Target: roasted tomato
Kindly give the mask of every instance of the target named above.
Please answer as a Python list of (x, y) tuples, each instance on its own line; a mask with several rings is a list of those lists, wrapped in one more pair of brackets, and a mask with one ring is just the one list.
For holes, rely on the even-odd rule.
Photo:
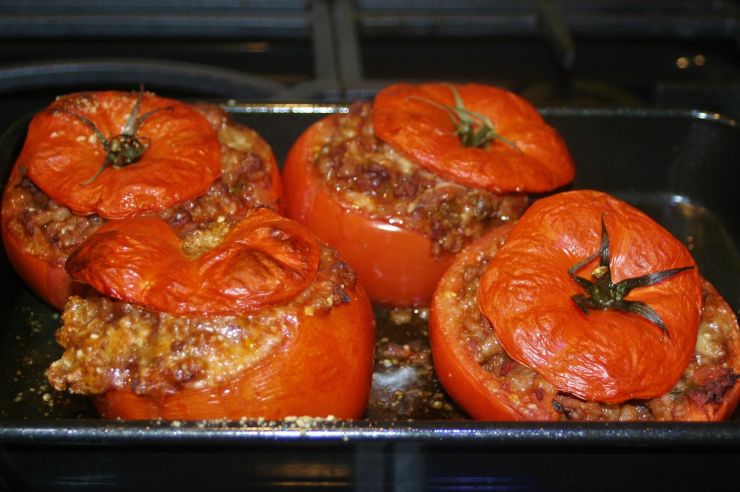
[(74, 279), (87, 282), (101, 294), (71, 298), (65, 309), (57, 338), (66, 352), (46, 371), (54, 388), (93, 396), (102, 415), (109, 418), (146, 419), (280, 418), (295, 416), (357, 418), (362, 415), (368, 396), (373, 365), (374, 321), (372, 310), (350, 267), (301, 225), (264, 208), (249, 213), (242, 221), (227, 220), (210, 229), (194, 232), (180, 240), (160, 218), (139, 217), (106, 224), (93, 234), (68, 260), (68, 270)]
[(428, 304), (437, 281), (462, 246), (488, 229), (517, 218), (527, 204), (526, 192), (551, 190), (572, 180), (574, 165), (562, 140), (526, 101), (508, 92), (491, 87), (476, 85), (427, 84), (416, 86), (402, 84), (389, 87), (379, 93), (373, 103), (355, 103), (346, 114), (333, 115), (314, 124), (296, 141), (288, 156), (284, 170), (288, 215), (302, 222), (335, 247), (355, 267), (372, 300), (401, 307)]
[(740, 400), (740, 331), (732, 310), (708, 282), (702, 280), (690, 253), (680, 242), (642, 212), (606, 194), (590, 191), (561, 193), (536, 202), (509, 231), (502, 229), (486, 235), (463, 252), (444, 276), (434, 296), (429, 327), (436, 373), (451, 396), (472, 416), (479, 419), (584, 420), (718, 420), (728, 417)]
[(240, 213), (254, 206), (281, 207), (282, 190), (278, 169), (271, 151), (265, 142), (251, 130), (230, 120), (223, 110), (212, 105), (193, 106), (147, 93), (108, 92), (74, 93), (59, 98), (31, 121), (22, 151), (12, 171), (3, 197), (2, 232), (6, 250), (17, 271), (40, 296), (60, 310), (71, 293), (72, 285), (64, 269), (66, 258), (88, 235), (107, 221), (143, 214), (157, 214), (176, 227), (187, 228), (192, 224)]

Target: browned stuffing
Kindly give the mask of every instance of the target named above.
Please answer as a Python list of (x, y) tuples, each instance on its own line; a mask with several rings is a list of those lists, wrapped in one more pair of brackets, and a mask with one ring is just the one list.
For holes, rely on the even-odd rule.
[(526, 196), (519, 194), (500, 195), (481, 189), (473, 189), (445, 180), (413, 163), (376, 137), (373, 129), (371, 103), (359, 102), (351, 106), (348, 114), (338, 115), (330, 139), (318, 153), (315, 165), (329, 192), (348, 207), (358, 208), (369, 217), (381, 220), (419, 232), (434, 241), (433, 253), (437, 255), (443, 252), (458, 252), (469, 239), (479, 237), (485, 229), (519, 217), (528, 203)]
[(350, 301), (345, 289), (354, 289), (355, 275), (332, 248), (323, 247), (317, 276), (309, 288), (285, 305), (269, 307), (254, 313), (229, 316), (181, 316), (153, 312), (131, 304), (96, 295), (84, 299), (76, 296), (69, 300), (62, 315), (63, 326), (57, 331), (57, 340), (65, 349), (61, 359), (53, 363), (46, 373), (50, 383), (55, 389), (90, 395), (103, 393), (107, 390), (129, 388), (137, 394), (166, 395), (185, 388), (214, 387), (233, 378), (288, 343), (300, 316), (322, 316), (333, 307)]

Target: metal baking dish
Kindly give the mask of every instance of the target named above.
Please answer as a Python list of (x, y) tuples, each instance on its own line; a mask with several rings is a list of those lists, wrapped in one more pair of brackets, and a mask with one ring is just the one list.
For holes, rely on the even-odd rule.
[[(722, 489), (733, 482), (734, 457), (740, 449), (740, 412), (735, 412), (730, 421), (717, 424), (613, 424), (473, 422), (465, 419), (438, 387), (433, 375), (416, 371), (417, 391), (403, 393), (392, 387), (374, 391), (367, 418), (356, 422), (298, 419), (285, 422), (122, 422), (97, 419), (85, 399), (53, 394), (44, 381), (43, 370), (61, 352), (52, 338), (60, 317), (37, 299), (15, 275), (4, 254), (0, 256), (0, 488), (57, 490), (155, 488), (195, 489), (206, 485), (229, 489), (251, 485), (266, 488), (399, 488), (407, 490), (485, 487), (497, 490), (554, 489), (598, 483), (601, 489), (640, 485)], [(697, 111), (624, 108), (543, 108), (544, 117), (564, 135), (579, 169), (573, 188), (593, 188), (612, 193), (640, 207), (690, 245), (704, 276), (714, 283), (736, 311), (740, 308), (740, 223), (735, 211), (733, 169), (740, 154), (740, 127), (729, 118)], [(243, 104), (230, 102), (224, 105), (234, 117), (259, 131), (271, 143), (280, 162), (303, 128), (326, 114), (345, 110), (347, 106), (322, 104)], [(425, 344), (424, 322), (396, 325), (387, 321), (387, 312), (379, 311), (379, 343)], [(12, 127), (0, 141), (0, 165), (4, 182), (22, 143), (28, 118)], [(384, 361), (376, 361), (376, 377), (383, 373)], [(674, 473), (683, 466), (690, 467), (692, 474)], [(406, 405), (392, 405), (393, 398), (405, 401)]]

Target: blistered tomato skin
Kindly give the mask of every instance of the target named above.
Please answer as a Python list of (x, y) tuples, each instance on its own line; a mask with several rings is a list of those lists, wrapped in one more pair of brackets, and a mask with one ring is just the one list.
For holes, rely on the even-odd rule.
[[(645, 399), (662, 395), (671, 389), (684, 371), (694, 350), (702, 304), (701, 280), (693, 258), (684, 245), (642, 212), (617, 199), (596, 191), (576, 191), (555, 195), (536, 202), (523, 216), (481, 279), (477, 300), (481, 310), (490, 321), (507, 353), (515, 360), (538, 371), (556, 388), (590, 401), (617, 403), (632, 399)], [(614, 310), (592, 309), (585, 315), (570, 298), (585, 291), (567, 274), (569, 268), (592, 255), (601, 245), (601, 218), (609, 232), (612, 282), (681, 267), (694, 267), (657, 284), (635, 289), (627, 295), (626, 300), (643, 302), (652, 308), (665, 323), (667, 333), (641, 316)], [(598, 264), (595, 260), (577, 274), (588, 279)]]
[[(142, 94), (107, 91), (73, 94), (59, 98), (31, 121), (25, 143), (18, 160), (21, 167), (26, 168), (28, 177), (51, 198), (81, 215), (97, 214), (107, 219), (120, 219), (134, 214), (156, 211), (204, 193), (221, 173), (220, 147), (214, 131), (202, 115), (184, 103), (146, 93)], [(139, 96), (141, 96), (138, 116), (149, 114), (139, 127), (135, 136), (148, 146), (138, 161), (121, 168), (108, 167), (95, 177), (107, 156), (104, 144), (88, 122), (92, 123), (108, 141), (112, 141), (125, 127)]]
[(313, 162), (317, 152), (327, 140), (332, 130), (332, 117), (328, 117), (309, 127), (294, 144), (289, 153), (283, 172), (283, 180), (286, 191), (286, 207), (288, 216), (302, 223), (338, 250), (344, 259), (353, 267), (372, 301), (399, 306), (425, 305), (429, 302), (439, 278), (452, 261), (453, 255), (432, 256), (432, 241), (424, 235), (381, 221), (367, 218), (360, 211), (344, 207), (332, 198), (314, 169)]
[(369, 302), (362, 289), (347, 292), (351, 299), (349, 303), (333, 307), (327, 315), (297, 317), (297, 329), (285, 346), (256, 366), (249, 369), (240, 377), (220, 387), (197, 390), (188, 389), (163, 397), (149, 397), (136, 395), (131, 390), (113, 390), (95, 398), (95, 404), (101, 415), (107, 418), (134, 419), (178, 419), (182, 420), (259, 418), (280, 419), (290, 416), (334, 417), (349, 419), (361, 418), (369, 393), (373, 362), (374, 336), (374, 318)]
[[(694, 350), (680, 377), (669, 390), (653, 398), (643, 399), (629, 399), (620, 403), (607, 403), (576, 396), (553, 386), (541, 372), (513, 359), (498, 336), (499, 329), (492, 325), (482, 313), (477, 301), (481, 279), (500, 252), (513, 226), (507, 226), (489, 232), (462, 251), (442, 278), (434, 296), (430, 311), (429, 334), (436, 374), (449, 395), (473, 418), (481, 420), (596, 421), (714, 421), (726, 419), (735, 409), (740, 399), (740, 385), (736, 382), (740, 369), (740, 330), (732, 309), (706, 280), (701, 280), (702, 300), (701, 316)], [(652, 362), (657, 371), (663, 360)], [(633, 342), (639, 350), (640, 339)], [(650, 329), (661, 331), (654, 324)], [(604, 328), (594, 325), (593, 330)]]

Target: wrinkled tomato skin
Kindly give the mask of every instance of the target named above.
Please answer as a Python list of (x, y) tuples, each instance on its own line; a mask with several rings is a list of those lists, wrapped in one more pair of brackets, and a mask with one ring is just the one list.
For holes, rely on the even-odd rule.
[(312, 163), (316, 152), (327, 139), (333, 125), (331, 116), (310, 127), (300, 136), (289, 152), (283, 172), (283, 183), (285, 188), (287, 216), (300, 221), (324, 240), (336, 248), (344, 259), (353, 267), (371, 300), (384, 304), (399, 306), (415, 306), (428, 304), (438, 280), (452, 261), (453, 255), (432, 256), (432, 240), (421, 234), (381, 221), (368, 218), (359, 211), (344, 207), (327, 192)]
[[(96, 214), (110, 220), (123, 219), (136, 214), (155, 212), (201, 195), (206, 192), (222, 171), (220, 146), (215, 131), (204, 116), (183, 102), (146, 93), (139, 94), (113, 91), (68, 94), (58, 98), (31, 120), (23, 147), (18, 159), (27, 170), (28, 177), (49, 197), (80, 215)], [(127, 123), (137, 102), (140, 102), (141, 115), (150, 115), (138, 127), (136, 137), (146, 143), (146, 149), (132, 165), (116, 169), (111, 166), (99, 171), (109, 155), (101, 139), (106, 138), (111, 146), (115, 136)], [(91, 128), (91, 124), (100, 131), (101, 137)]]
[[(690, 252), (680, 241), (642, 212), (622, 201), (603, 193), (590, 190), (578, 190), (555, 195), (539, 200), (523, 214), (506, 243), (491, 261), (481, 278), (478, 293), (478, 306), (494, 327), (500, 343), (514, 360), (536, 370), (555, 387), (586, 400), (613, 403), (658, 397), (669, 391), (682, 374), (694, 351), (702, 306), (701, 278)], [(655, 285), (641, 287), (627, 294), (626, 299), (645, 303), (657, 312), (666, 325), (666, 334), (645, 318), (614, 310), (593, 309), (586, 316), (570, 298), (584, 291), (568, 274), (569, 268), (599, 249), (601, 223), (608, 227), (611, 275), (614, 282), (674, 268), (687, 267), (692, 268)], [(588, 277), (588, 267), (577, 273)]]
[(298, 316), (299, 325), (293, 339), (279, 351), (256, 366), (249, 369), (239, 378), (217, 389), (187, 390), (159, 398), (140, 397), (129, 390), (111, 390), (95, 399), (96, 407), (103, 417), (126, 419), (174, 419), (179, 420), (255, 418), (278, 419), (293, 416), (334, 417), (346, 419), (356, 419), (362, 416), (368, 398), (373, 366), (374, 336), (374, 319), (370, 304), (361, 287), (354, 291), (346, 290), (351, 298), (350, 303), (333, 307), (327, 315)]
[[(529, 102), (514, 93), (495, 87), (478, 84), (455, 85), (440, 83), (431, 83), (416, 85), (400, 83), (386, 87), (377, 94), (374, 101), (373, 124), (377, 137), (388, 143), (408, 158), (438, 175), (464, 185), (501, 193), (522, 192), (547, 192), (571, 182), (575, 175), (575, 167), (565, 142), (555, 129), (547, 124)], [(489, 118), (499, 137), (483, 148), (464, 145), (458, 136), (449, 112), (442, 108), (456, 106), (454, 89), (469, 110)]]
[[(528, 414), (520, 412), (513, 403), (511, 392), (502, 386), (498, 380), (482, 368), (474, 358), (458, 330), (453, 312), (458, 301), (444, 293), (459, 291), (462, 287), (459, 280), (461, 272), (466, 266), (474, 262), (484, 253), (488, 254), (496, 248), (496, 243), (509, 234), (514, 223), (489, 232), (464, 249), (441, 280), (431, 303), (429, 326), (429, 336), (435, 372), (440, 382), (450, 396), (471, 417), (477, 420), (492, 421), (557, 421), (563, 416), (553, 409), (551, 397), (546, 395), (538, 406), (527, 408)], [(736, 384), (723, 395), (720, 406), (691, 403), (685, 413), (680, 416), (680, 420), (697, 422), (722, 421), (730, 417), (740, 402), (740, 384)], [(740, 369), (740, 332), (737, 328), (737, 321), (733, 319), (735, 326), (727, 345), (731, 367), (737, 373)], [(714, 287), (704, 280), (704, 291), (716, 294)], [(733, 312), (726, 302), (722, 301), (725, 310)]]
[(461, 252), (447, 273), (443, 276), (435, 293), (431, 306), (429, 324), (429, 336), (435, 371), (442, 385), (455, 402), (463, 408), (470, 417), (479, 420), (506, 421), (529, 420), (555, 420), (558, 416), (554, 410), (543, 405), (533, 410), (530, 415), (522, 415), (510, 401), (510, 391), (499, 384), (497, 380), (481, 367), (464, 344), (463, 339), (457, 330), (456, 320), (450, 315), (458, 299), (449, 297), (445, 293), (458, 291), (463, 287), (459, 281), (459, 271), (469, 264), (475, 262), (479, 255), (486, 251), (490, 251), (500, 239), (510, 233), (513, 223), (493, 230), (472, 243)]

